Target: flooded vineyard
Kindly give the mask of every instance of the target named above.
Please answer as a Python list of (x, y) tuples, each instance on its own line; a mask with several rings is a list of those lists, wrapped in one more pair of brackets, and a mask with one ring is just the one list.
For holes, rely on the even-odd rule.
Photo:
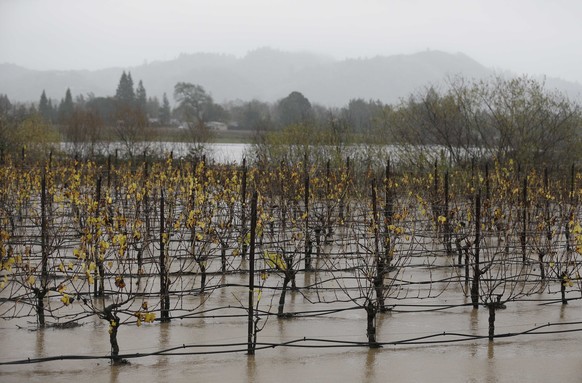
[(100, 162), (66, 160), (30, 164), (7, 160), (0, 169), (0, 294), (0, 381), (68, 381), (87, 377), (96, 382), (147, 381), (333, 381), (542, 381), (578, 378), (582, 323), (580, 270), (582, 247), (579, 175), (574, 168), (565, 173), (520, 169), (512, 163), (449, 170), (438, 164), (424, 172), (365, 168), (353, 163), (282, 163), (274, 167), (210, 164), (201, 159), (121, 162), (106, 159)]

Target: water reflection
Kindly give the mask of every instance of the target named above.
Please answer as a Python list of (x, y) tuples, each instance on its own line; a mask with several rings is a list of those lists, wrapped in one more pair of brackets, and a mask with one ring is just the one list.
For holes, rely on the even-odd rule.
[(109, 383), (121, 383), (119, 377), (121, 370), (125, 368), (125, 369), (129, 368), (127, 366), (117, 365), (111, 365), (110, 368)]
[[(474, 335), (478, 335), (479, 333), (479, 313), (478, 309), (472, 309), (470, 312), (470, 317), (469, 315), (470, 322), (470, 326), (471, 334)], [(479, 346), (477, 341), (471, 341), (470, 346), (470, 352), (472, 357), (476, 357), (477, 355)]]
[(39, 328), (36, 332), (36, 338), (35, 347), (36, 355), (40, 356), (44, 356), (46, 355), (45, 350), (45, 329), (43, 328)]
[[(160, 323), (158, 327), (159, 327), (159, 334), (158, 338), (160, 349), (165, 349), (169, 348), (170, 344), (169, 340), (170, 338), (171, 325), (168, 321), (164, 323)], [(162, 368), (168, 365), (169, 361), (167, 356), (159, 356), (157, 365)]]
[(559, 317), (562, 322), (565, 318), (566, 309), (567, 305), (563, 305), (563, 303), (560, 308), (560, 313)]
[(253, 355), (246, 355), (246, 372), (247, 382), (255, 382), (257, 381), (256, 376), (256, 369), (255, 356)]
[(498, 382), (498, 376), (496, 373), (496, 369), (495, 348), (495, 344), (492, 340), (488, 342), (487, 351), (488, 361), (486, 369), (486, 382), (491, 383)]
[(378, 349), (369, 349), (366, 355), (366, 360), (364, 368), (364, 377), (363, 382), (375, 382), (376, 380), (375, 372), (376, 356)]
[(487, 355), (490, 362), (491, 364), (491, 360), (494, 359), (495, 355), (495, 342), (493, 341), (489, 341), (488, 344), (488, 351)]
[[(86, 378), (87, 371), (91, 371), (91, 381), (102, 383), (120, 383), (130, 381), (186, 382), (197, 381), (287, 382), (318, 381), (359, 381), (372, 383), (385, 381), (478, 382), (513, 382), (578, 381), (582, 371), (577, 350), (582, 339), (582, 332), (510, 338), (498, 338), (492, 343), (485, 339), (441, 345), (389, 346), (377, 350), (361, 348), (340, 349), (332, 348), (323, 349), (280, 347), (258, 351), (256, 356), (248, 356), (243, 353), (202, 355), (160, 356), (132, 359), (130, 366), (111, 366), (107, 360), (56, 361), (34, 365), (0, 366), (0, 382), (47, 382), (74, 381)], [(144, 324), (141, 328), (125, 323), (120, 332), (120, 345), (123, 353), (148, 352), (188, 344), (207, 345), (221, 343), (241, 343), (246, 341), (246, 318), (237, 316), (243, 312), (235, 299), (239, 296), (246, 298), (243, 286), (219, 291), (204, 296), (188, 295), (182, 304), (185, 309), (200, 305), (209, 310), (229, 306), (237, 308), (221, 311), (210, 311), (201, 319), (187, 318), (166, 323)], [(67, 354), (90, 355), (106, 355), (110, 353), (106, 323), (95, 316), (87, 319), (84, 325), (69, 329), (19, 330), (10, 322), (0, 322), (0, 360), (24, 359), (31, 357)], [(387, 342), (446, 331), (478, 335), (487, 335), (487, 311), (468, 306), (456, 311), (421, 313), (390, 312), (377, 316), (378, 340)], [(288, 318), (270, 317), (263, 331), (258, 334), (259, 342), (279, 342), (304, 338), (344, 339), (365, 342), (366, 317), (362, 309), (323, 316)], [(569, 305), (533, 305), (526, 303), (511, 304), (497, 317), (499, 333), (518, 332), (537, 324), (575, 321), (582, 316), (582, 303), (573, 300)], [(300, 293), (290, 292), (285, 311), (307, 311), (315, 309)], [(298, 283), (314, 281), (316, 272), (298, 278)], [(229, 281), (237, 285), (245, 283), (247, 276), (242, 275)], [(270, 293), (265, 289), (263, 301), (270, 305)], [(202, 349), (189, 349), (196, 353)]]

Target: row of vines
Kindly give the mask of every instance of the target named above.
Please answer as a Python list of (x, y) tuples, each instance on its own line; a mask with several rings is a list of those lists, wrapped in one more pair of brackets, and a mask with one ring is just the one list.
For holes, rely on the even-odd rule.
[[(262, 168), (250, 165), (209, 164), (202, 158), (189, 161), (169, 159), (120, 162), (110, 159), (98, 162), (69, 159), (29, 163), (5, 159), (0, 169), (0, 319), (29, 321), (40, 327), (75, 326), (94, 316), (108, 323), (112, 361), (122, 361), (117, 335), (123, 325), (147, 326), (206, 315), (195, 295), (211, 302), (217, 290), (239, 288), (236, 304), (221, 309), (248, 318), (248, 353), (254, 353), (266, 317), (286, 320), (308, 315), (287, 309), (288, 295), (302, 296), (319, 316), (339, 310), (364, 309), (366, 321), (361, 328), (368, 347), (383, 346), (376, 334), (376, 317), (409, 305), (443, 309), (465, 305), (489, 310), (489, 339), (495, 339), (495, 312), (513, 302), (530, 299), (541, 291), (562, 305), (581, 297), (582, 233), (578, 183), (581, 173), (520, 169), (515, 163), (494, 163), (450, 170), (436, 162), (430, 172), (404, 172), (387, 165), (382, 169), (360, 168), (348, 159), (340, 165), (303, 162)], [(459, 304), (443, 303), (443, 296)]]

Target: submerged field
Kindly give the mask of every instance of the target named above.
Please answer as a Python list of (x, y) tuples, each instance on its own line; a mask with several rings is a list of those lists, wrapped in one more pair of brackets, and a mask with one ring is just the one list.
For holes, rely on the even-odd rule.
[[(449, 170), (439, 166), (415, 173), (389, 168), (359, 168), (357, 164), (282, 163), (269, 168), (210, 164), (200, 161), (115, 162), (111, 160), (100, 163), (68, 160), (37, 163), (5, 162), (0, 171), (1, 332), (4, 346), (0, 356), (1, 381), (54, 379), (80, 376), (87, 367), (96, 371), (96, 379), (116, 381), (154, 376), (163, 380), (181, 381), (193, 375), (208, 379), (229, 377), (249, 381), (344, 380), (382, 381), (387, 377), (412, 380), (535, 381), (578, 376), (574, 361), (582, 327), (580, 266), (582, 249), (579, 174), (574, 169), (564, 174), (520, 169), (512, 163)], [(541, 368), (551, 358), (553, 366)]]

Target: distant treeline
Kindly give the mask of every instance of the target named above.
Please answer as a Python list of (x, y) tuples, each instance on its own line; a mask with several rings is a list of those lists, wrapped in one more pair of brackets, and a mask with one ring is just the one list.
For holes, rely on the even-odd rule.
[[(323, 156), (345, 158), (344, 148), (358, 144), (372, 146), (394, 145), (400, 151), (399, 158), (411, 153), (420, 161), (434, 157), (434, 153), (428, 155), (426, 151), (436, 151), (452, 164), (463, 163), (477, 156), (506, 160), (510, 158), (524, 164), (538, 165), (575, 162), (580, 154), (580, 106), (562, 93), (547, 89), (544, 83), (528, 77), (511, 78), (493, 77), (487, 80), (474, 81), (459, 77), (449, 79), (443, 89), (428, 86), (393, 105), (374, 100), (353, 99), (343, 108), (332, 108), (311, 103), (305, 95), (296, 90), (273, 104), (257, 100), (216, 103), (209, 92), (200, 85), (183, 82), (175, 84), (173, 97), (175, 104), (173, 109), (165, 93), (161, 102), (157, 97), (148, 97), (142, 80), (135, 87), (130, 73), (122, 72), (115, 96), (95, 97), (91, 94), (73, 96), (69, 89), (59, 103), (43, 91), (37, 105), (12, 104), (6, 95), (0, 95), (0, 149), (4, 152), (19, 150), (23, 145), (44, 154), (47, 144), (60, 141), (85, 143), (116, 140), (131, 145), (142, 141), (175, 139), (194, 143), (196, 154), (203, 153), (205, 143), (212, 141), (215, 130), (255, 130), (255, 158), (265, 161), (277, 161), (294, 156), (304, 156), (325, 145)], [(181, 135), (168, 137), (168, 128), (179, 128)], [(369, 157), (376, 156), (380, 153), (369, 150)], [(411, 151), (410, 146), (423, 149)]]

